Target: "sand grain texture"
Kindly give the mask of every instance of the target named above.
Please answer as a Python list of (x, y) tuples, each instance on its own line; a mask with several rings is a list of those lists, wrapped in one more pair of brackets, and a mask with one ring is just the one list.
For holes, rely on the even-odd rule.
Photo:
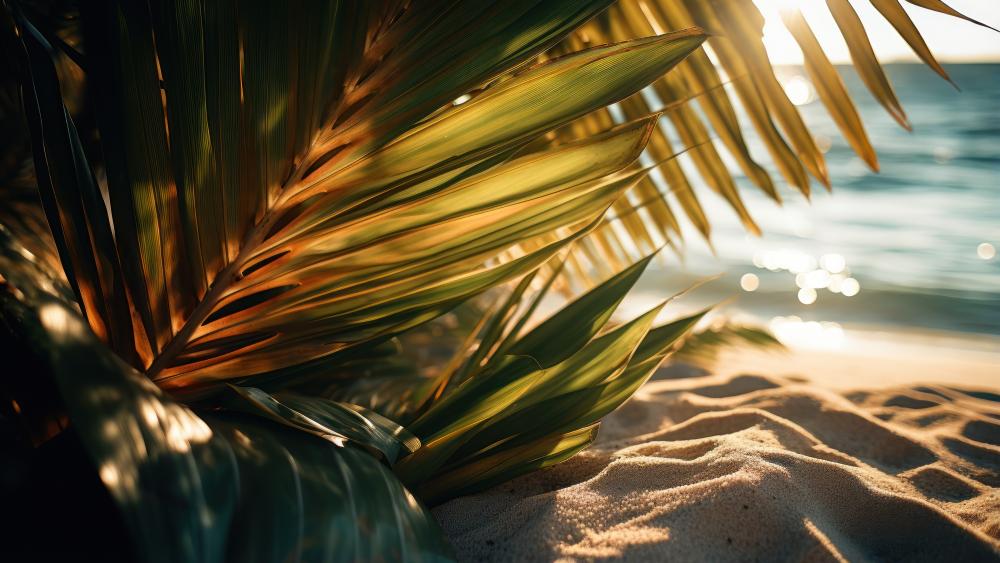
[(456, 499), (433, 510), (462, 560), (532, 561), (613, 559), (690, 561), (695, 560), (912, 560), (983, 561), (1000, 560), (1000, 396), (987, 392), (968, 392), (933, 386), (839, 393), (785, 378), (752, 376), (725, 378), (707, 376), (649, 382), (630, 402), (606, 419), (596, 445), (562, 465), (535, 473), (480, 494)]

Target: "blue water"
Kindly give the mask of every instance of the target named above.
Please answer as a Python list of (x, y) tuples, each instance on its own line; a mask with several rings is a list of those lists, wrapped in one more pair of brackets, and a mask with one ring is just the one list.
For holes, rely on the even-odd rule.
[[(980, 244), (988, 243), (1000, 251), (1000, 65), (978, 64), (945, 66), (962, 91), (958, 92), (923, 65), (895, 64), (886, 68), (915, 131), (909, 133), (897, 125), (864, 88), (851, 67), (840, 67), (880, 158), (881, 173), (871, 173), (842, 138), (818, 99), (799, 108), (820, 143), (830, 145), (826, 157), (833, 185), (832, 195), (815, 183), (812, 203), (783, 185), (785, 205), (779, 208), (740, 176), (747, 206), (766, 234), (760, 239), (747, 236), (726, 204), (702, 186), (698, 193), (714, 221), (715, 257), (691, 230), (683, 262), (675, 258), (646, 275), (641, 291), (661, 294), (709, 274), (722, 273), (722, 278), (697, 291), (694, 298), (709, 302), (735, 296), (727, 308), (765, 318), (790, 314), (806, 320), (1000, 334), (1000, 256), (985, 260), (976, 253)], [(798, 262), (797, 270), (817, 268), (808, 262), (828, 254), (841, 255), (861, 291), (852, 297), (816, 288), (816, 301), (808, 306), (800, 302), (794, 273), (760, 267), (765, 262)], [(740, 289), (739, 278), (749, 272), (759, 277), (759, 287), (751, 293)], [(761, 164), (769, 161), (765, 149), (751, 134), (751, 150)], [(791, 67), (782, 71), (783, 78), (802, 72)]]

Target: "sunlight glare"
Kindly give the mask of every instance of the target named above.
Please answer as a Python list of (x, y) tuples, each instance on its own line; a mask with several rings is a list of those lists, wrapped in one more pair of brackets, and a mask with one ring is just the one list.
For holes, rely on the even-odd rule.
[(791, 347), (818, 349), (837, 349), (843, 346), (845, 338), (844, 330), (839, 323), (831, 322), (803, 321), (799, 316), (778, 316), (771, 319), (769, 327), (773, 334), (784, 344)]
[[(782, 24), (781, 9), (791, 7), (800, 10), (826, 54), (834, 64), (848, 64), (851, 60), (847, 45), (824, 0), (754, 0), (764, 18), (763, 41), (769, 57), (774, 64), (797, 65), (802, 63), (802, 53), (790, 32)], [(906, 5), (908, 13), (939, 61), (987, 62), (996, 60), (1000, 55), (1000, 42), (995, 41), (995, 32), (929, 10), (915, 9)], [(851, 2), (863, 24), (876, 53), (882, 61), (918, 61), (917, 56), (901, 36), (870, 2)], [(946, 2), (959, 11), (971, 11), (970, 15), (993, 25), (1000, 20), (1000, 2), (989, 2), (981, 0), (950, 0)]]

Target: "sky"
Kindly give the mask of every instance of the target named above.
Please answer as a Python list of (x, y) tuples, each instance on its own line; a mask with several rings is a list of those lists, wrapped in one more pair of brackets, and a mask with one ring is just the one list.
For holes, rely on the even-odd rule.
[[(1000, 62), (1000, 34), (972, 23), (917, 7), (903, 1), (903, 5), (935, 55), (941, 62)], [(754, 0), (765, 16), (764, 41), (773, 64), (797, 64), (802, 62), (801, 53), (791, 35), (782, 25), (779, 11), (782, 6), (798, 6), (809, 23), (829, 58), (835, 63), (850, 63), (850, 55), (824, 0)], [(852, 4), (862, 19), (877, 54), (882, 62), (918, 60), (909, 47), (868, 0), (854, 0)], [(972, 18), (1000, 29), (1000, 0), (947, 0), (950, 6)]]

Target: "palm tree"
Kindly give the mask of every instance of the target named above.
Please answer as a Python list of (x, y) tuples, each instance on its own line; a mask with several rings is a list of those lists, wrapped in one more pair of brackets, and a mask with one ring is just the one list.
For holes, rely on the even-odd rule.
[[(94, 1), (67, 6), (5, 1), (4, 51), (14, 57), (5, 83), (3, 118), (31, 133), (5, 138), (5, 198), (0, 209), (5, 357), (34, 367), (36, 378), (19, 372), (4, 389), (9, 413), (39, 445), (71, 428), (120, 511), (137, 557), (144, 560), (448, 558), (448, 548), (423, 503), (436, 503), (566, 459), (593, 441), (601, 418), (632, 395), (702, 315), (654, 325), (663, 304), (624, 324), (609, 324), (615, 309), (660, 247), (678, 243), (682, 219), (710, 238), (710, 224), (675, 156), (687, 150), (702, 180), (731, 204), (750, 232), (759, 232), (719, 151), (724, 148), (754, 185), (779, 202), (775, 181), (748, 150), (733, 104), (740, 102), (783, 179), (808, 197), (811, 179), (830, 186), (822, 154), (777, 80), (761, 43), (762, 18), (750, 0), (582, 0), (311, 2)], [(875, 170), (878, 163), (856, 110), (801, 14), (794, 9), (785, 15), (818, 93), (851, 146)], [(863, 81), (904, 128), (907, 120), (848, 0), (827, 0)], [(871, 0), (921, 57), (947, 79), (897, 0)], [(591, 287), (541, 323), (532, 324), (539, 302), (569, 279)], [(405, 353), (446, 339), (458, 349), (452, 357), (433, 357), (427, 374)], [(686, 145), (673, 147), (657, 124), (666, 119)], [(912, 0), (913, 4), (958, 16), (940, 1)], [(649, 86), (665, 105), (652, 108), (641, 91)], [(614, 103), (626, 119), (617, 121), (607, 107)], [(685, 217), (667, 203), (671, 192)], [(647, 175), (659, 169), (666, 186)], [(21, 166), (30, 151), (34, 170)]]

